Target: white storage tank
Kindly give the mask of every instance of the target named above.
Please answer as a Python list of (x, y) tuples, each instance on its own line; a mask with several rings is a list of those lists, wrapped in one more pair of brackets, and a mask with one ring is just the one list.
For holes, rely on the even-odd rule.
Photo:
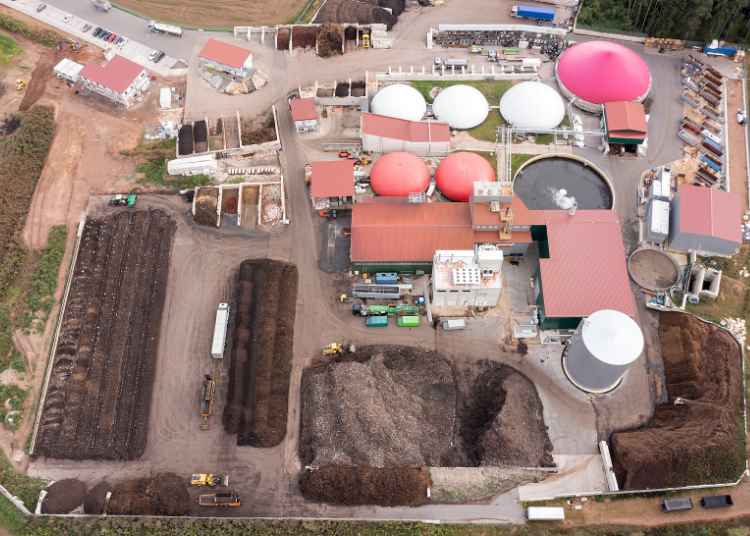
[(374, 113), (379, 115), (412, 121), (418, 121), (423, 118), (427, 110), (427, 105), (425, 100), (421, 93), (414, 88), (404, 84), (393, 84), (385, 87), (378, 91), (372, 100), (371, 108)]
[(563, 354), (563, 368), (568, 378), (576, 387), (589, 393), (598, 394), (609, 392), (618, 386), (628, 369), (642, 354), (644, 347), (644, 339), (641, 329), (633, 319), (618, 310), (604, 309), (595, 312), (588, 317), (582, 320), (576, 332), (569, 342)]

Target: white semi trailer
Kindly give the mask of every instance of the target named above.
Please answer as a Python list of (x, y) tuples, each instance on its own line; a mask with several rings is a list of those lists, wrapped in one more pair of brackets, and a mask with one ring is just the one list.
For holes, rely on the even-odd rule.
[(215, 359), (222, 359), (224, 355), (230, 312), (230, 307), (228, 303), (220, 303), (217, 308), (213, 338), (211, 350), (211, 356)]
[(160, 33), (174, 36), (178, 37), (182, 37), (183, 32), (182, 28), (177, 26), (166, 24), (160, 23), (154, 20), (150, 20), (148, 24), (149, 30), (156, 33)]

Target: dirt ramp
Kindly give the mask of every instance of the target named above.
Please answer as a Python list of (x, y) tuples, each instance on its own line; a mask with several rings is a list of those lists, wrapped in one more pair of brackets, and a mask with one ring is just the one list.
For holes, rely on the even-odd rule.
[(107, 509), (107, 513), (113, 515), (156, 515), (179, 516), (188, 514), (190, 506), (190, 500), (185, 479), (173, 473), (162, 473), (150, 478), (142, 478), (125, 481), (115, 485)]
[(301, 472), (300, 489), (305, 498), (312, 501), (346, 505), (417, 506), (427, 503), (427, 490), (430, 485), (429, 471), (424, 467), (396, 467), (380, 468), (364, 466), (355, 466), (328, 465)]
[(44, 403), (34, 455), (56, 458), (83, 459), (135, 459), (142, 455), (145, 446), (160, 327), (175, 223), (165, 212), (157, 210), (137, 211), (120, 210), (108, 216), (87, 221), (84, 228), (51, 372), (49, 387)]
[(55, 482), (47, 488), (47, 494), (42, 504), (42, 513), (47, 514), (66, 514), (71, 512), (83, 504), (87, 489), (85, 484), (79, 480), (75, 479), (63, 479)]
[(236, 301), (236, 326), (231, 355), (229, 386), (223, 418), (224, 427), (228, 434), (237, 434), (237, 444), (258, 447), (272, 447), (280, 444), (286, 434), (287, 422), (289, 385), (293, 352), (293, 337), (298, 279), (297, 268), (293, 265), (273, 260), (252, 260), (241, 263)]
[(741, 351), (738, 343), (730, 334), (714, 325), (706, 323), (690, 315), (679, 313), (661, 313), (660, 335), (669, 402), (656, 407), (654, 416), (644, 427), (634, 430), (614, 433), (611, 439), (614, 467), (622, 489), (642, 489), (735, 481), (744, 469), (744, 428), (741, 414), (742, 402), (742, 386)]

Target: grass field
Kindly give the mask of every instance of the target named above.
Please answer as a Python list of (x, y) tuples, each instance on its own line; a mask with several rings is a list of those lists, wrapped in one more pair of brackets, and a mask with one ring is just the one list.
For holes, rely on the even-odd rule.
[(169, 23), (174, 23), (189, 27), (209, 29), (230, 29), (235, 26), (288, 23), (295, 19), (307, 5), (308, 0), (258, 0), (238, 2), (230, 0), (216, 0), (209, 2), (194, 0), (119, 0), (114, 3), (118, 6), (146, 17)]
[(21, 48), (17, 44), (15, 40), (9, 36), (0, 33), (0, 65), (4, 64), (8, 64), (13, 57), (21, 52)]

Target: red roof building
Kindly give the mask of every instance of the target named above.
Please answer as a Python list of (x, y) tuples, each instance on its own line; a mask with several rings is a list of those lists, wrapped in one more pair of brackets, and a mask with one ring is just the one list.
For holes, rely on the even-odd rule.
[(354, 161), (347, 159), (342, 159), (333, 161), (318, 161), (311, 164), (312, 171), (310, 183), (311, 196), (315, 199), (330, 198), (350, 198), (354, 196)]
[(604, 119), (609, 143), (630, 144), (639, 144), (643, 142), (647, 135), (647, 127), (645, 110), (643, 104), (635, 102), (619, 101), (604, 104)]
[(381, 153), (402, 151), (420, 155), (445, 154), (449, 152), (451, 136), (449, 127), (447, 123), (428, 120), (424, 121), (412, 121), (379, 115), (365, 112), (361, 114), (361, 133), (364, 150)]
[(610, 41), (587, 41), (573, 46), (565, 50), (561, 55), (556, 66), (557, 80), (564, 94), (569, 98), (575, 97), (583, 102), (584, 108), (589, 108), (609, 102), (620, 101), (635, 101), (642, 102), (649, 93), (651, 86), (651, 76), (647, 64), (637, 53), (626, 47)]
[(117, 54), (107, 63), (103, 65), (92, 63), (86, 64), (80, 72), (79, 79), (84, 86), (112, 100), (129, 106), (140, 91), (145, 91), (149, 84), (147, 72), (143, 67)]
[(216, 68), (235, 74), (247, 74), (252, 67), (252, 54), (249, 50), (212, 38), (208, 40), (199, 54), (200, 59), (211, 64)]
[(713, 255), (728, 256), (734, 255), (742, 242), (742, 201), (737, 193), (718, 190), (710, 188), (685, 184), (679, 186), (672, 204), (670, 228), (670, 248), (681, 251), (692, 251), (709, 256)]
[(295, 98), (290, 101), (290, 107), (292, 118), (295, 122), (310, 121), (318, 121), (318, 112), (316, 107), (314, 98)]

